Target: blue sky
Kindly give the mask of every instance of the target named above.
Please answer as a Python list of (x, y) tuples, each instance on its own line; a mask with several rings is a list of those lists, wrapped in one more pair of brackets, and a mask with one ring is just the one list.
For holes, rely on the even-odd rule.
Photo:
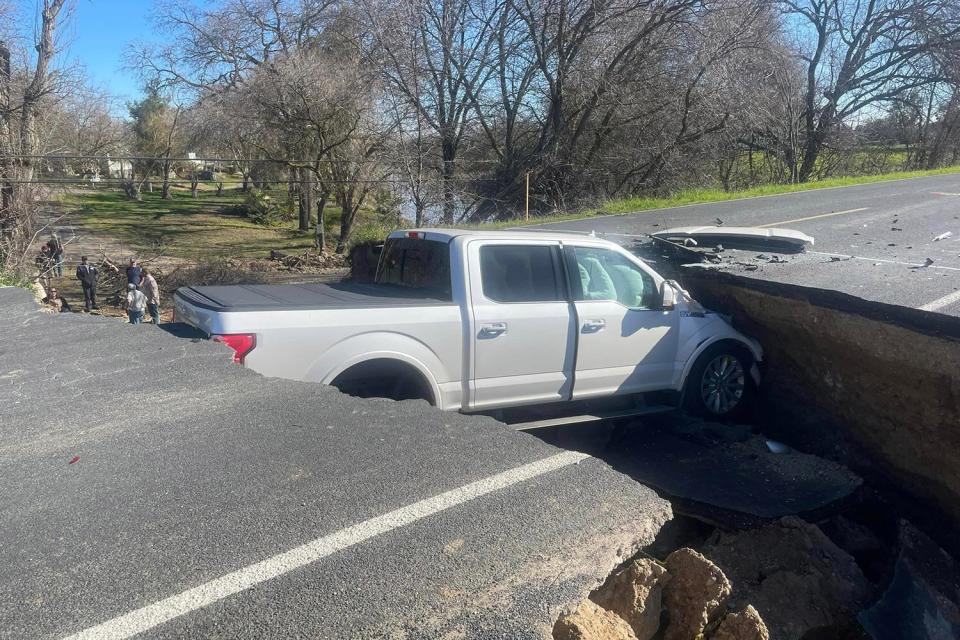
[(141, 94), (141, 83), (134, 71), (123, 68), (123, 54), (128, 44), (137, 41), (155, 41), (160, 37), (150, 19), (154, 6), (153, 0), (76, 0), (74, 14), (65, 34), (68, 47), (68, 58), (81, 63), (85, 68), (92, 83), (109, 91), (121, 100), (121, 104), (136, 98)]

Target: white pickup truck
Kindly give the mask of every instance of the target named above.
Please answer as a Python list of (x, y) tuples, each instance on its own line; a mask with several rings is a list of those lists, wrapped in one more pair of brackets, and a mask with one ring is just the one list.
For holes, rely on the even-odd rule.
[(760, 344), (736, 331), (718, 315), (703, 309), (673, 281), (666, 281), (641, 260), (612, 242), (585, 235), (529, 232), (423, 229), (392, 233), (383, 246), (374, 283), (206, 286), (180, 288), (175, 295), (175, 319), (192, 325), (234, 349), (235, 360), (265, 375), (325, 383), (357, 396), (401, 399), (422, 398), (442, 409), (475, 412), (619, 397), (646, 398), (655, 393), (700, 413), (722, 417), (742, 407), (759, 377)]

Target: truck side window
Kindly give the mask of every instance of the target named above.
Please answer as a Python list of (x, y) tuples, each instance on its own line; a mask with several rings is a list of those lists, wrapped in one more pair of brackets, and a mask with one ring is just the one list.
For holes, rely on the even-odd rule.
[(582, 290), (581, 300), (607, 300), (616, 301), (627, 307), (637, 309), (660, 309), (659, 295), (654, 279), (645, 271), (617, 252), (603, 249), (575, 247), (574, 252)]
[(556, 247), (545, 245), (488, 245), (480, 247), (481, 284), (484, 295), (491, 300), (504, 303), (562, 301), (564, 296), (558, 281), (556, 266)]

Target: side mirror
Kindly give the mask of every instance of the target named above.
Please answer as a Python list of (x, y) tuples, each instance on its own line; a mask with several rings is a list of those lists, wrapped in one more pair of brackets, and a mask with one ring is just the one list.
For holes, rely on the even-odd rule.
[(672, 310), (676, 308), (677, 298), (677, 293), (676, 291), (669, 281), (664, 281), (661, 287), (661, 306), (663, 310)]

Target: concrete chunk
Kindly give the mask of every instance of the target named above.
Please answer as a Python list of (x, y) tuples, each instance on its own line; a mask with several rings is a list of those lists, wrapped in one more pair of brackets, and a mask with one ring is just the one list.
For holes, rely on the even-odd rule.
[(614, 613), (603, 608), (590, 600), (585, 600), (573, 611), (560, 616), (553, 629), (553, 640), (637, 640), (629, 624), (625, 620)]
[(691, 549), (685, 548), (673, 552), (666, 560), (666, 567), (671, 577), (664, 590), (664, 600), (670, 619), (664, 636), (665, 640), (689, 640), (700, 637), (707, 625), (723, 615), (726, 603), (732, 591), (730, 582), (718, 566), (701, 554)]
[(618, 615), (629, 623), (638, 640), (648, 640), (654, 636), (659, 629), (663, 588), (669, 577), (663, 566), (651, 559), (639, 559), (633, 561), (625, 568), (612, 576), (606, 584), (591, 596), (596, 603)]

